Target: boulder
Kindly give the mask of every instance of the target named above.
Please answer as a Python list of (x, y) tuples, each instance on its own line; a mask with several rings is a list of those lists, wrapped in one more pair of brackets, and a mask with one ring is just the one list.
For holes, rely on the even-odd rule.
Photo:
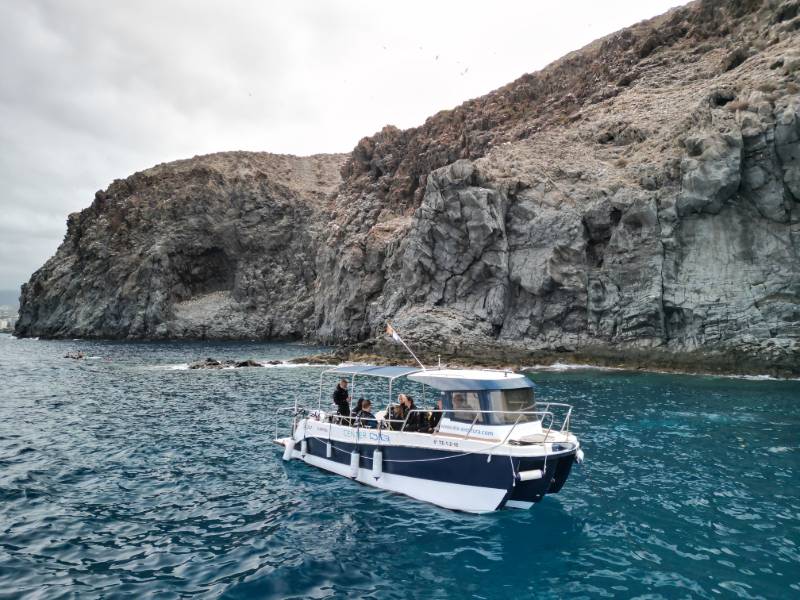
[(250, 367), (263, 367), (264, 365), (258, 362), (251, 359), (246, 359), (248, 360), (240, 361), (236, 362), (234, 366), (237, 368)]
[(222, 362), (212, 358), (206, 358), (206, 359), (199, 361), (194, 362), (189, 364), (189, 369), (218, 369), (222, 368), (226, 365)]

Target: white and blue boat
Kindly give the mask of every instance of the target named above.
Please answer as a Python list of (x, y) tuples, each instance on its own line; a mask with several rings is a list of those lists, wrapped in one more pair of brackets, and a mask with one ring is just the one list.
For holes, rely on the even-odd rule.
[[(536, 404), (533, 383), (525, 375), (498, 370), (430, 369), (396, 366), (350, 365), (326, 370), (321, 374), (319, 399), (315, 409), (292, 408), (291, 436), (276, 437), (275, 442), (284, 448), (284, 460), (297, 460), (373, 487), (399, 493), (449, 509), (480, 513), (506, 508), (527, 509), (545, 496), (561, 490), (575, 461), (584, 458), (578, 439), (570, 430), (571, 406), (559, 403)], [(348, 379), (352, 396), (362, 378), (381, 378), (388, 383), (387, 408), (375, 413), (377, 426), (367, 427), (358, 419), (340, 417), (323, 409), (324, 379), (332, 375)], [(392, 392), (400, 378), (423, 385), (424, 402), (432, 407), (415, 408), (401, 420), (389, 418)], [(414, 431), (408, 429), (411, 422), (432, 424)], [(418, 411), (419, 419), (411, 418)]]

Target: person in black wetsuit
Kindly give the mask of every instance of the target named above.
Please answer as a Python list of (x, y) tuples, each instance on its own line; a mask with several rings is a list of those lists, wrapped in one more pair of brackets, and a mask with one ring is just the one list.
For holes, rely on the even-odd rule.
[(392, 430), (399, 430), (401, 426), (402, 414), (402, 393), (398, 398), (398, 404), (390, 404), (386, 412), (386, 422), (384, 426)]
[(422, 421), (423, 414), (418, 411), (412, 397), (408, 395), (403, 395), (402, 414), (402, 418), (406, 420), (404, 430), (414, 432), (424, 429)]
[(354, 415), (361, 427), (369, 428), (373, 428), (377, 427), (377, 418), (370, 412), (371, 406), (371, 401), (362, 399), (361, 404), (361, 409), (356, 413)]
[(442, 416), (443, 402), (440, 397), (437, 401), (437, 411), (432, 411), (428, 413), (428, 417), (427, 421), (426, 428), (429, 433), (433, 433), (436, 429), (440, 421)]
[(400, 431), (403, 428), (404, 422), (408, 413), (406, 408), (407, 396), (401, 393), (397, 398), (397, 405), (390, 405), (390, 417), (392, 420), (391, 429)]
[(333, 401), (338, 409), (338, 415), (345, 417), (350, 417), (350, 397), (347, 389), (348, 383), (346, 379), (341, 379), (337, 385), (333, 393)]

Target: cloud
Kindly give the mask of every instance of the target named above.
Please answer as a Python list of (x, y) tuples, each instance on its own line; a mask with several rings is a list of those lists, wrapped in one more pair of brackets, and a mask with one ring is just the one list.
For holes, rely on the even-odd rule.
[(89, 205), (95, 192), (114, 180), (161, 162), (216, 151), (240, 149), (300, 154), (349, 151), (359, 139), (390, 123), (405, 128), (422, 123), (427, 116), (496, 88), (610, 32), (668, 9), (672, 1), (543, 3), (500, 0), (491, 3), (410, 1), (399, 3), (336, 0), (287, 2), (190, 0), (121, 2), (31, 0), (0, 3), (0, 54), (3, 58), (0, 102), (0, 289), (18, 286), (51, 255), (64, 235), (66, 215)]

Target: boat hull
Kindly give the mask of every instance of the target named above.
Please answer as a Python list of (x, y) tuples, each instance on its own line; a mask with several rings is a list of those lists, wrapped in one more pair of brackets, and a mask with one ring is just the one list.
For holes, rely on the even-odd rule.
[(505, 505), (510, 508), (527, 508), (540, 501), (545, 495), (559, 492), (566, 481), (576, 458), (576, 451), (567, 453), (550, 456), (545, 460), (540, 458), (534, 459), (523, 459), (519, 470), (541, 469), (543, 473), (542, 479), (533, 481), (519, 481), (511, 491)]
[[(446, 508), (478, 513), (490, 512), (504, 507), (515, 508), (527, 508), (539, 501), (551, 490), (558, 491), (563, 485), (575, 456), (575, 452), (560, 453), (546, 457), (521, 457), (498, 454), (476, 453), (397, 445), (391, 446), (361, 442), (356, 443), (311, 436), (304, 438), (305, 443), (288, 438), (278, 442), (292, 444), (291, 457), (325, 470), (377, 488), (399, 493)], [(381, 472), (376, 476), (373, 472), (374, 452), (379, 449), (382, 455)], [(518, 473), (538, 470), (542, 472), (541, 477), (521, 482)], [(357, 469), (351, 461), (354, 452), (357, 452)]]

